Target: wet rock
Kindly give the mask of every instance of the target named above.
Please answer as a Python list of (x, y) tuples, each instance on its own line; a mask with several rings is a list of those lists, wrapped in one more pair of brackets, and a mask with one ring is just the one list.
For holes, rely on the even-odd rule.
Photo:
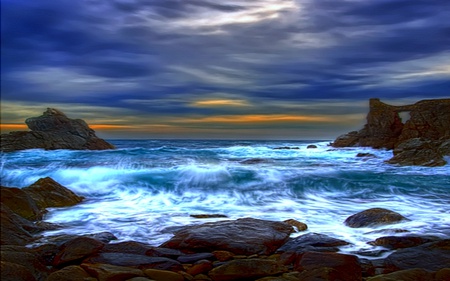
[(427, 243), (433, 241), (429, 238), (422, 237), (416, 236), (387, 236), (378, 238), (374, 241), (368, 242), (368, 244), (375, 246), (382, 246), (386, 248), (393, 249), (405, 248), (412, 247)]
[(80, 260), (89, 256), (93, 255), (103, 248), (104, 244), (103, 242), (91, 238), (85, 237), (79, 237), (65, 243), (61, 246), (60, 251), (56, 256), (54, 260), (54, 266), (58, 266), (69, 262), (76, 261)]
[(149, 269), (145, 270), (144, 271), (145, 275), (156, 281), (184, 281), (184, 276), (175, 272), (163, 270)]
[(126, 241), (124, 242), (123, 242), (107, 244), (101, 249), (101, 252), (107, 252), (126, 253), (144, 255), (150, 250), (154, 247), (151, 246), (143, 243), (132, 241)]
[(202, 260), (198, 261), (185, 271), (189, 274), (193, 276), (200, 274), (210, 272), (208, 271), (212, 270), (213, 266), (212, 262), (208, 260)]
[(226, 263), (215, 268), (209, 272), (209, 276), (211, 277), (213, 281), (245, 280), (250, 280), (263, 277), (279, 274), (285, 272), (287, 272), (287, 268), (276, 261), (264, 259), (241, 259), (239, 260), (233, 260)]
[(15, 263), (24, 267), (33, 275), (36, 280), (45, 280), (49, 272), (49, 271), (36, 254), (25, 248), (15, 247), (2, 247), (1, 254), (1, 260), (5, 262)]
[(49, 108), (39, 117), (28, 118), (25, 122), (31, 131), (26, 131), (12, 132), (8, 134), (2, 134), (0, 137), (1, 141), (0, 150), (6, 152), (28, 149), (40, 148), (48, 150), (60, 149), (89, 150), (95, 150), (114, 149), (113, 145), (96, 136), (94, 130), (90, 129), (86, 122), (80, 119), (71, 119), (59, 110)]
[(450, 267), (448, 268), (444, 268), (437, 271), (435, 275), (435, 280), (438, 281), (445, 281), (450, 280)]
[(100, 281), (117, 280), (126, 280), (135, 277), (141, 277), (145, 275), (141, 270), (127, 267), (118, 266), (107, 264), (90, 264), (84, 263), (80, 265), (84, 270), (92, 276), (96, 278)]
[(165, 248), (161, 247), (154, 247), (145, 252), (145, 254), (149, 256), (160, 257), (165, 257), (173, 259), (176, 259), (181, 256), (185, 255), (184, 253), (176, 249)]
[(198, 219), (215, 218), (227, 218), (227, 216), (222, 214), (191, 214), (190, 217), (198, 218)]
[(362, 271), (361, 266), (357, 257), (352, 255), (348, 255), (336, 253), (324, 252), (307, 252), (300, 256), (294, 265), (294, 269), (300, 271), (299, 280), (350, 280), (355, 281), (362, 280)]
[(315, 145), (309, 145), (308, 144), (307, 149), (315, 149), (318, 147)]
[(306, 224), (298, 221), (294, 219), (286, 219), (288, 220), (284, 220), (284, 222), (294, 227), (297, 231), (298, 232), (304, 231), (308, 228)]
[(210, 252), (218, 250), (224, 250), (239, 254), (249, 255), (254, 254), (271, 254), (288, 240), (290, 234), (293, 230), (292, 226), (282, 222), (271, 221), (248, 218), (235, 220), (221, 221), (186, 227), (179, 231), (175, 232), (173, 238), (161, 245), (163, 247), (173, 248), (182, 250), (184, 249), (199, 252)]
[(83, 197), (78, 196), (74, 193), (65, 187), (61, 185), (49, 177), (40, 179), (28, 187), (21, 189), (28, 194), (36, 203), (38, 207), (42, 209), (50, 207), (64, 207), (76, 205), (82, 201)]
[(290, 252), (301, 253), (310, 251), (325, 252), (335, 252), (339, 250), (339, 246), (349, 245), (350, 243), (346, 241), (334, 238), (323, 234), (313, 233), (309, 233), (291, 239), (285, 244), (278, 249), (277, 252)]
[(42, 218), (44, 211), (38, 207), (36, 203), (31, 196), (22, 189), (11, 187), (5, 187), (1, 186), (0, 189), (1, 194), (0, 197), (1, 203), (6, 205), (10, 210), (24, 218), (30, 220), (37, 220)]
[(177, 261), (168, 258), (160, 257), (153, 257), (142, 255), (122, 253), (99, 253), (98, 255), (92, 256), (83, 261), (85, 263), (99, 263), (115, 265), (119, 266), (132, 267), (142, 269), (157, 269), (177, 271), (178, 270), (183, 270), (182, 265)]
[(218, 250), (220, 251), (213, 251), (212, 253), (218, 261), (222, 261), (221, 262), (230, 260), (236, 255), (233, 253), (228, 251), (224, 251)]
[(21, 265), (14, 263), (2, 261), (0, 263), (0, 276), (2, 281), (36, 281), (36, 279), (27, 268)]
[(383, 274), (372, 277), (367, 278), (366, 281), (401, 281), (399, 280), (406, 281), (410, 280), (413, 281), (426, 281), (435, 280), (432, 273), (425, 270), (426, 269), (418, 268), (413, 268), (415, 269), (411, 269), (403, 270), (387, 274)]
[(371, 153), (359, 153), (355, 156), (357, 157), (364, 158), (376, 158), (376, 155), (375, 155)]
[(242, 164), (248, 165), (255, 164), (268, 163), (268, 160), (267, 159), (257, 158), (250, 158), (252, 159), (247, 159), (239, 162)]
[(390, 224), (400, 222), (408, 219), (400, 214), (393, 211), (382, 208), (373, 208), (358, 213), (351, 216), (347, 218), (344, 222), (344, 224), (350, 227), (355, 228), (371, 226), (375, 225)]
[(26, 230), (27, 227), (32, 229), (33, 225), (32, 222), (29, 221), (20, 216), (15, 213), (8, 207), (5, 204), (1, 203), (1, 209), (0, 213), (1, 225), (0, 229), (1, 237), (0, 241), (1, 245), (25, 245), (33, 240), (33, 237), (30, 232)]
[(211, 253), (193, 253), (195, 254), (190, 254), (179, 256), (177, 260), (182, 263), (192, 263), (200, 260), (207, 259), (212, 259), (216, 257)]
[(97, 279), (98, 278), (91, 277), (81, 266), (75, 265), (70, 265), (52, 273), (47, 277), (46, 281), (81, 281), (79, 280), (88, 281), (96, 281)]
[(292, 149), (297, 150), (301, 148), (297, 147), (294, 147), (285, 146), (281, 147), (276, 147), (272, 149), (277, 150), (288, 150)]
[(434, 141), (426, 140), (418, 138), (414, 138), (405, 141), (399, 144), (393, 151), (394, 156), (386, 162), (392, 164), (396, 164), (406, 166), (416, 165), (433, 167), (438, 166), (444, 166), (447, 162), (443, 158), (443, 154), (441, 154), (439, 150), (440, 146), (440, 141)]
[(398, 270), (417, 268), (422, 268), (431, 271), (436, 271), (441, 269), (450, 267), (450, 239), (446, 239), (441, 241), (427, 243), (419, 246), (401, 249), (394, 252), (385, 259), (385, 265), (393, 271)]

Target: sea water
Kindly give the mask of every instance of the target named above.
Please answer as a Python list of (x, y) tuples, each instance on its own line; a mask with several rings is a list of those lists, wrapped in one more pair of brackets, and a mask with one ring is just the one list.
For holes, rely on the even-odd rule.
[[(342, 252), (370, 251), (374, 248), (366, 243), (386, 234), (379, 234), (378, 230), (401, 229), (413, 234), (450, 238), (450, 165), (439, 167), (401, 167), (384, 163), (393, 156), (391, 151), (366, 148), (332, 148), (328, 141), (255, 141), (205, 140), (110, 140), (118, 149), (101, 151), (49, 150), (34, 149), (1, 154), (1, 185), (11, 187), (25, 187), (44, 177), (50, 177), (77, 194), (86, 197), (83, 202), (75, 206), (64, 208), (50, 208), (43, 220), (63, 227), (59, 229), (45, 232), (44, 237), (65, 234), (88, 234), (109, 231), (119, 239), (115, 242), (132, 240), (158, 246), (172, 237), (172, 230), (182, 226), (207, 222), (247, 217), (279, 221), (294, 219), (308, 224), (308, 230), (292, 236), (300, 235), (311, 232), (324, 234), (351, 242), (350, 246), (342, 248)], [(360, 228), (351, 228), (344, 225), (345, 218), (358, 212), (375, 207), (386, 208), (397, 212), (411, 220), (395, 224)], [(199, 214), (222, 214), (228, 218), (197, 219), (190, 216)], [(357, 157), (357, 153), (371, 153), (372, 157)], [(312, 143), (318, 148), (306, 148)]]

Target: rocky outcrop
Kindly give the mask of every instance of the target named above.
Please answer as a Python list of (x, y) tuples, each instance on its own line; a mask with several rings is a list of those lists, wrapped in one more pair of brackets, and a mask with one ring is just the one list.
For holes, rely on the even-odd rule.
[(78, 119), (70, 119), (65, 114), (58, 110), (49, 107), (40, 117), (27, 118), (25, 122), (31, 131), (19, 131), (1, 135), (1, 141), (0, 150), (6, 152), (29, 149), (39, 148), (49, 150), (62, 149), (85, 150), (97, 150), (114, 149), (113, 145), (96, 136), (94, 130), (91, 129), (84, 120)]
[[(449, 142), (450, 138), (450, 99), (423, 100), (411, 105), (397, 106), (389, 105), (380, 101), (379, 99), (370, 99), (370, 110), (367, 116), (367, 124), (359, 131), (353, 131), (338, 137), (331, 145), (334, 147), (349, 147), (358, 146), (378, 148), (394, 149), (394, 157), (387, 162), (393, 164), (408, 165), (441, 166), (447, 164), (443, 158), (444, 155), (449, 155), (448, 145), (441, 148), (442, 145)], [(402, 112), (409, 112), (410, 117), (404, 124), (398, 114)]]
[(349, 217), (344, 221), (344, 224), (350, 227), (355, 228), (365, 227), (370, 226), (377, 225), (390, 224), (397, 223), (402, 221), (409, 220), (400, 214), (393, 211), (382, 208), (372, 208), (360, 212)]

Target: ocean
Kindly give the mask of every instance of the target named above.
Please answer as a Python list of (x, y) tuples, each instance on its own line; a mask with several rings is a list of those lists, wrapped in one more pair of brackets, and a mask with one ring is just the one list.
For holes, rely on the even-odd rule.
[[(311, 232), (324, 234), (351, 242), (349, 246), (343, 247), (341, 251), (350, 253), (377, 250), (366, 243), (376, 238), (394, 233), (396, 228), (409, 231), (395, 235), (415, 234), (450, 238), (450, 163), (442, 167), (400, 167), (387, 164), (383, 162), (392, 157), (392, 151), (363, 148), (334, 148), (329, 145), (330, 141), (263, 141), (199, 140), (109, 140), (116, 146), (117, 150), (91, 151), (59, 150), (51, 151), (36, 149), (1, 154), (1, 185), (11, 187), (26, 187), (43, 177), (50, 177), (77, 194), (86, 197), (83, 202), (75, 206), (64, 208), (50, 208), (43, 220), (63, 226), (59, 229), (43, 232), (44, 237), (66, 234), (89, 234), (108, 231), (118, 238), (117, 242), (133, 240), (157, 246), (170, 239), (173, 230), (186, 225), (248, 217), (279, 221), (293, 218), (308, 225), (308, 231), (293, 234), (293, 237)], [(351, 228), (344, 225), (344, 220), (355, 213), (374, 207), (386, 208), (397, 212), (411, 220), (395, 224), (360, 228)], [(190, 216), (199, 214), (220, 214), (228, 217), (222, 218), (199, 219)], [(373, 157), (355, 157), (359, 153), (370, 153)], [(318, 148), (306, 148), (313, 144)]]

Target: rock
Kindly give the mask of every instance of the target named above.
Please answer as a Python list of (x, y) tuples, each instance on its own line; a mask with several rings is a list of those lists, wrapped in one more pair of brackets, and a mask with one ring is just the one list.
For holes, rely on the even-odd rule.
[(336, 253), (324, 252), (307, 252), (298, 258), (294, 265), (294, 269), (300, 271), (299, 280), (350, 280), (355, 281), (362, 280), (362, 271), (361, 266), (357, 257), (352, 255), (348, 255)]
[(79, 237), (67, 242), (62, 245), (60, 251), (56, 256), (53, 263), (54, 266), (59, 266), (66, 263), (83, 259), (96, 253), (104, 246), (103, 242), (91, 238), (85, 237)]
[(230, 261), (211, 270), (209, 274), (213, 281), (250, 280), (263, 277), (279, 274), (285, 272), (287, 272), (287, 268), (277, 262), (272, 260), (262, 259), (240, 259)]
[(327, 252), (335, 252), (339, 250), (337, 247), (340, 246), (349, 245), (350, 243), (346, 241), (334, 238), (323, 234), (313, 233), (309, 233), (291, 239), (285, 244), (278, 249), (277, 252), (290, 252), (303, 253), (308, 251)]
[(83, 261), (85, 263), (93, 263), (91, 264), (99, 263), (115, 265), (120, 266), (130, 267), (142, 269), (156, 269), (177, 271), (178, 270), (183, 270), (182, 265), (177, 261), (168, 258), (160, 257), (153, 257), (142, 255), (122, 253), (100, 253), (90, 257)]
[(239, 254), (247, 255), (256, 254), (271, 254), (288, 240), (290, 234), (293, 230), (292, 226), (282, 222), (269, 221), (250, 218), (243, 218), (243, 219), (214, 222), (191, 226), (186, 227), (174, 233), (172, 238), (160, 246), (184, 250), (189, 250), (197, 252), (210, 252), (218, 250), (224, 250)]
[(435, 280), (438, 281), (446, 281), (450, 280), (450, 267), (448, 268), (444, 268), (437, 271), (435, 275)]
[(190, 254), (179, 256), (177, 260), (182, 263), (191, 263), (196, 262), (200, 260), (207, 259), (212, 259), (216, 257), (211, 253), (193, 253), (195, 254)]
[(27, 268), (21, 265), (14, 263), (2, 261), (0, 263), (1, 267), (0, 268), (0, 276), (2, 281), (36, 281), (36, 278), (31, 274)]
[(189, 274), (193, 276), (200, 274), (210, 272), (208, 271), (212, 270), (213, 266), (212, 262), (208, 260), (202, 260), (198, 261), (185, 271)]
[(28, 227), (30, 228), (34, 226), (31, 222), (21, 217), (15, 213), (8, 207), (5, 204), (1, 203), (1, 224), (0, 231), (1, 235), (0, 244), (3, 245), (25, 245), (33, 240), (33, 238), (30, 232), (25, 229)]
[(377, 156), (371, 153), (359, 153), (355, 156), (358, 157), (370, 158), (374, 158)]
[(96, 281), (97, 279), (93, 277), (90, 276), (81, 266), (75, 265), (70, 265), (52, 273), (47, 277), (46, 281), (81, 281), (79, 280), (88, 281)]
[(220, 262), (231, 260), (235, 254), (232, 254), (234, 253), (227, 251), (223, 251), (219, 250), (217, 251), (213, 251), (212, 253), (218, 261), (222, 261)]
[(368, 242), (368, 244), (375, 246), (382, 246), (386, 248), (393, 249), (405, 248), (417, 246), (426, 243), (431, 242), (432, 240), (428, 238), (416, 236), (387, 236), (378, 238), (374, 241)]
[(346, 225), (353, 228), (366, 227), (376, 225), (389, 224), (396, 223), (401, 221), (408, 220), (408, 219), (396, 212), (381, 208), (373, 208), (358, 213), (351, 216), (346, 219), (344, 223)]
[(2, 247), (1, 254), (1, 260), (4, 262), (8, 262), (16, 264), (25, 267), (27, 271), (31, 273), (36, 280), (45, 280), (49, 272), (49, 271), (36, 254), (30, 251), (26, 248), (14, 247), (10, 247), (9, 248)]
[(436, 166), (444, 166), (447, 162), (443, 158), (443, 154), (439, 150), (440, 146), (441, 148), (440, 142), (421, 139), (419, 138), (415, 138), (406, 140), (398, 145), (393, 151), (394, 156), (386, 162), (392, 164), (398, 164), (404, 166), (416, 165), (433, 167)]
[(304, 231), (308, 228), (306, 224), (298, 221), (294, 219), (286, 219), (288, 220), (284, 220), (284, 222), (292, 226), (296, 229), (297, 229), (297, 232)]
[(450, 239), (446, 239), (441, 241), (427, 243), (419, 246), (401, 249), (394, 252), (385, 259), (385, 265), (393, 271), (406, 269), (421, 268), (431, 271), (436, 271), (441, 269), (450, 267)]
[(285, 146), (281, 147), (276, 147), (272, 149), (277, 150), (288, 150), (292, 149), (297, 150), (301, 148), (297, 147), (294, 147)]
[(106, 244), (101, 250), (101, 252), (107, 252), (126, 253), (144, 255), (150, 250), (153, 248), (152, 246), (137, 242), (133, 241), (124, 241), (126, 242), (122, 242), (111, 244)]
[(239, 162), (242, 164), (249, 165), (255, 164), (268, 163), (268, 160), (267, 159), (255, 158), (250, 158), (252, 159), (247, 159)]
[(145, 275), (156, 281), (184, 281), (184, 279), (183, 275), (171, 271), (152, 269), (147, 269), (145, 270), (144, 271)]
[(383, 274), (372, 277), (367, 278), (366, 281), (421, 281), (427, 281), (434, 280), (433, 275), (432, 273), (420, 268), (414, 268), (416, 269), (411, 269), (403, 270), (387, 274)]
[(90, 264), (84, 263), (80, 265), (84, 270), (92, 276), (96, 278), (100, 281), (121, 280), (125, 280), (136, 277), (143, 277), (144, 273), (138, 269), (126, 267), (107, 264)]
[(1, 186), (0, 189), (1, 195), (0, 197), (1, 203), (6, 205), (11, 210), (15, 213), (26, 219), (31, 220), (37, 220), (42, 218), (44, 211), (38, 207), (36, 203), (29, 194), (24, 191), (23, 189), (11, 187), (5, 187)]
[[(423, 100), (411, 105), (398, 106), (394, 106), (386, 104), (377, 99), (370, 99), (370, 110), (367, 116), (367, 122), (363, 129), (340, 136), (331, 144), (334, 147), (366, 146), (376, 148), (398, 149), (394, 153), (394, 158), (387, 163), (393, 163), (407, 165), (421, 165), (434, 166), (445, 165), (444, 155), (450, 155), (450, 148), (439, 149), (445, 143), (449, 143), (450, 137), (450, 99)], [(409, 112), (411, 117), (403, 124), (399, 114), (400, 112)], [(422, 143), (418, 144), (412, 139), (420, 139)], [(426, 148), (427, 152), (421, 152), (422, 148)]]
[(48, 108), (41, 116), (26, 119), (26, 123), (31, 131), (26, 131), (12, 132), (8, 134), (2, 134), (0, 137), (1, 141), (0, 150), (6, 152), (28, 149), (32, 149), (39, 148), (49, 150), (59, 149), (90, 150), (96, 150), (113, 149), (116, 147), (102, 139), (98, 138), (93, 130), (89, 128), (85, 121), (78, 119), (71, 119), (59, 110)]
[(165, 248), (161, 247), (154, 247), (145, 252), (145, 254), (149, 256), (160, 257), (165, 257), (173, 259), (177, 259), (179, 257), (186, 254), (176, 249)]
[(22, 188), (36, 203), (42, 209), (50, 207), (63, 207), (72, 206), (77, 204), (81, 202), (84, 198), (77, 195), (65, 187), (61, 185), (49, 177), (40, 179), (28, 187)]
[(190, 217), (201, 219), (212, 218), (227, 218), (227, 216), (222, 214), (191, 214)]
[(318, 147), (315, 145), (309, 145), (308, 144), (307, 149), (314, 149)]

